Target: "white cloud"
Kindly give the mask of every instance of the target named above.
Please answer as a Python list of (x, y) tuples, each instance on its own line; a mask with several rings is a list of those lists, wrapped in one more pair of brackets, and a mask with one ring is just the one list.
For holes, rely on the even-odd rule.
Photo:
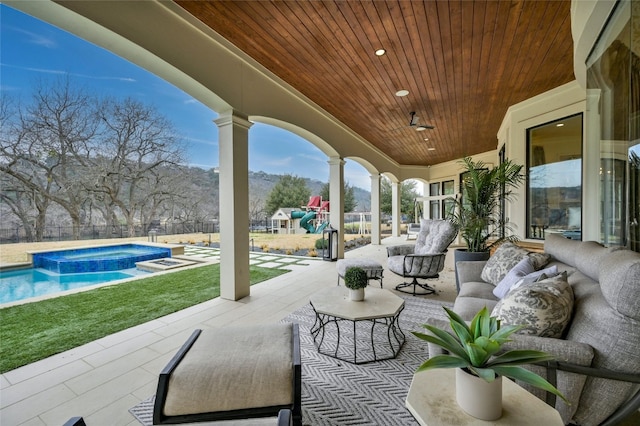
[(35, 45), (42, 46), (48, 48), (56, 48), (57, 44), (55, 40), (41, 35), (36, 33), (25, 30), (17, 27), (11, 26), (9, 29), (27, 36), (28, 42)]
[(201, 145), (214, 146), (219, 146), (218, 141), (214, 140), (210, 140), (191, 137), (185, 137), (185, 136), (181, 134), (177, 134), (178, 137), (187, 142), (197, 143), (197, 144)]
[(4, 63), (0, 63), (0, 66), (13, 68), (33, 72), (49, 74), (60, 75), (67, 75), (75, 77), (88, 79), (95, 80), (112, 80), (126, 82), (136, 82), (137, 80), (127, 77), (103, 76), (98, 76), (81, 74), (77, 73), (71, 73), (63, 70), (42, 68), (28, 67), (17, 66), (9, 64)]

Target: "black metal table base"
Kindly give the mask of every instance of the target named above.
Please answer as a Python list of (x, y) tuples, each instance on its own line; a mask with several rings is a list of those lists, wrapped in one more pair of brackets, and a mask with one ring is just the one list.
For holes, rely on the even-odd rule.
[[(404, 306), (395, 315), (390, 317), (356, 320), (346, 319), (319, 313), (314, 309), (316, 316), (315, 322), (310, 331), (317, 349), (321, 354), (355, 364), (361, 364), (395, 358), (400, 351), (405, 341), (405, 336), (399, 325), (399, 316)], [(373, 358), (361, 356), (358, 360), (358, 332), (363, 332), (365, 323), (371, 323), (370, 335), (370, 348)], [(329, 349), (331, 339), (324, 340), (327, 336), (325, 329), (329, 324), (334, 324), (336, 331), (335, 349)], [(340, 323), (350, 323), (350, 336), (345, 329), (341, 338)], [(389, 346), (383, 349), (379, 348), (376, 352), (376, 344), (382, 343)], [(353, 354), (351, 358), (350, 347), (345, 348), (344, 345), (350, 345), (352, 337)], [(381, 336), (386, 330), (386, 340), (375, 339)], [(369, 343), (361, 338), (360, 342)], [(343, 346), (341, 351), (341, 342)]]

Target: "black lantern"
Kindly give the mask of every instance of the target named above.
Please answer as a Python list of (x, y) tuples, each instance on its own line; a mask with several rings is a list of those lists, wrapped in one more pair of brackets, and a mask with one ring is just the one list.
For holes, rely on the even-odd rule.
[(330, 261), (337, 261), (338, 251), (338, 230), (331, 227), (330, 223), (323, 231), (323, 260)]

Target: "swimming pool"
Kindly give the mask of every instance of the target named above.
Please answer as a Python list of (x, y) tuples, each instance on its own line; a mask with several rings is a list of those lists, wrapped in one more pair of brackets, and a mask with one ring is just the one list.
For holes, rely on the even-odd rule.
[(40, 268), (24, 268), (0, 273), (0, 304), (10, 303), (36, 297), (44, 296), (84, 287), (96, 285), (138, 276), (145, 276), (151, 273), (133, 268), (118, 271), (64, 274), (59, 274)]
[(32, 263), (34, 268), (41, 268), (61, 274), (70, 274), (92, 272), (116, 271), (126, 269), (135, 268), (136, 263), (160, 258), (171, 257), (171, 248), (136, 244), (120, 244), (118, 245), (105, 246), (32, 253)]
[(151, 273), (150, 269), (140, 270), (136, 268), (136, 263), (152, 261), (158, 259), (170, 258), (172, 254), (171, 248), (140, 244), (119, 244), (103, 246), (30, 253), (33, 267), (0, 272), (0, 304), (10, 303), (36, 297), (50, 295), (76, 289), (144, 275)]

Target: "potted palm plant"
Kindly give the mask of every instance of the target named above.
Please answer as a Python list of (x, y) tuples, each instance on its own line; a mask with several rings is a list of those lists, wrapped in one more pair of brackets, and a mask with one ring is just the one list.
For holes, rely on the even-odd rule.
[[(459, 234), (466, 244), (467, 248), (454, 250), (454, 263), (463, 260), (488, 260), (491, 248), (507, 241), (517, 241), (517, 236), (510, 234), (514, 227), (501, 216), (501, 203), (511, 201), (514, 197), (513, 190), (522, 184), (525, 178), (522, 172), (523, 165), (518, 165), (509, 160), (505, 160), (497, 166), (490, 168), (481, 161), (474, 162), (470, 157), (465, 157), (460, 162), (463, 167), (463, 172), (460, 191), (462, 195), (455, 199), (453, 204), (455, 208), (451, 213), (450, 220), (457, 227)], [(456, 272), (456, 286), (459, 291), (459, 285)]]
[(360, 301), (364, 300), (364, 289), (368, 284), (368, 277), (367, 272), (363, 269), (359, 267), (351, 267), (346, 270), (344, 278), (345, 285), (349, 290), (350, 296), (350, 300), (355, 301)]
[(514, 350), (502, 351), (502, 345), (509, 341), (508, 337), (522, 327), (515, 325), (500, 328), (500, 321), (495, 317), (491, 317), (486, 307), (478, 312), (469, 325), (456, 313), (445, 307), (454, 334), (427, 324), (422, 325), (432, 334), (412, 332), (416, 337), (444, 348), (449, 353), (434, 356), (426, 361), (418, 368), (416, 372), (439, 368), (456, 368), (456, 396), (458, 404), (466, 413), (483, 420), (495, 420), (502, 415), (502, 376), (528, 383), (558, 396), (568, 403), (564, 395), (542, 377), (520, 366), (553, 359), (552, 355), (536, 350)]

